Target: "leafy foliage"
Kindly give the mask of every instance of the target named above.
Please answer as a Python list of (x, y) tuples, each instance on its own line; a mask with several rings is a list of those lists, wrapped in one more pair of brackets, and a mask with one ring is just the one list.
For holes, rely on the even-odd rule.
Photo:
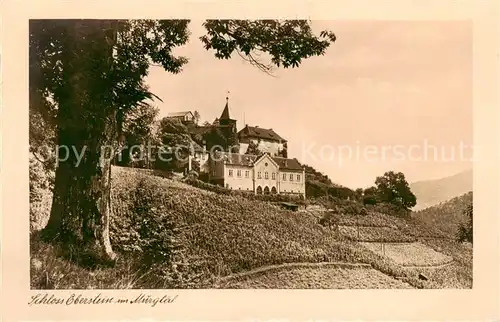
[(377, 189), (377, 194), (378, 198), (381, 202), (385, 202), (390, 203), (407, 208), (411, 208), (416, 205), (416, 197), (411, 191), (403, 173), (400, 172), (396, 173), (392, 171), (388, 171), (382, 176), (376, 178), (375, 182)]
[[(145, 164), (149, 162), (146, 149), (155, 147), (159, 142), (159, 141), (155, 132), (155, 120), (159, 112), (158, 108), (156, 108), (148, 104), (142, 104), (134, 107), (125, 115), (123, 123), (122, 135), (124, 140), (124, 146), (120, 153), (116, 157), (116, 164), (124, 166), (128, 165), (132, 165), (135, 167), (150, 167), (150, 164)], [(137, 151), (137, 147), (146, 158), (141, 158), (134, 162), (133, 153)]]
[(258, 147), (258, 144), (251, 140), (248, 145), (248, 147), (245, 153), (245, 154), (250, 155), (259, 155), (263, 154)]
[(183, 169), (187, 166), (188, 159), (188, 155), (192, 152), (192, 148), (195, 144), (191, 136), (187, 127), (183, 123), (178, 120), (166, 118), (163, 118), (160, 122), (158, 132), (158, 136), (163, 148), (163, 152), (158, 157), (156, 161), (156, 167), (162, 169), (178, 170)]
[[(330, 31), (322, 31), (319, 38), (313, 34), (311, 26), (307, 20), (286, 20), (282, 21), (272, 20), (260, 20), (256, 21), (246, 20), (208, 20), (203, 25), (208, 33), (200, 38), (207, 50), (214, 50), (216, 58), (227, 59), (235, 52), (257, 67), (264, 71), (271, 71), (273, 65), (286, 68), (299, 66), (303, 59), (313, 56), (323, 55), (330, 44), (336, 40), (336, 36)], [(270, 56), (272, 65), (263, 63), (257, 57), (264, 52)]]

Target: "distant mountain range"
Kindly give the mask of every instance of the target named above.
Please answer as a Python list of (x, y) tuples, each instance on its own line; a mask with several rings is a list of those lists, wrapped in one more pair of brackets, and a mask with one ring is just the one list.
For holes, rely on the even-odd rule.
[(416, 211), (419, 210), (436, 205), (467, 193), (473, 190), (473, 171), (470, 169), (451, 176), (439, 179), (415, 182), (410, 184), (410, 188), (417, 198), (417, 205), (412, 210)]

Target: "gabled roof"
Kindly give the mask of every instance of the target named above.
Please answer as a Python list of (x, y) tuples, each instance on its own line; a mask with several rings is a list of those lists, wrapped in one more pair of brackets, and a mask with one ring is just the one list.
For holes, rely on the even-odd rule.
[(296, 158), (291, 159), (279, 157), (272, 157), (272, 158), (278, 165), (281, 171), (282, 170), (299, 171), (303, 170), (302, 166)]
[(279, 164), (276, 163), (270, 155), (270, 154), (266, 152), (267, 153), (264, 153), (259, 156), (258, 157), (256, 161), (255, 160), (255, 164), (259, 163), (259, 162), (265, 158), (271, 159), (270, 160), (271, 162), (275, 164), (274, 165), (278, 168), (279, 168)]
[(226, 164), (251, 167), (254, 163), (258, 157), (258, 156), (254, 155), (250, 155), (233, 153), (219, 152), (215, 152), (213, 156), (213, 158), (217, 161), (226, 161)]
[(190, 115), (194, 116), (192, 112), (188, 111), (183, 111), (181, 112), (175, 112), (169, 113), (168, 112), (167, 117), (181, 117), (186, 115), (188, 114), (192, 114)]
[[(256, 155), (252, 155), (232, 153), (220, 152), (214, 152), (213, 158), (217, 161), (226, 161), (226, 164), (232, 165), (245, 166), (251, 167), (260, 159), (266, 154), (258, 156)], [(277, 157), (270, 157), (278, 166), (280, 170), (297, 171), (303, 171), (302, 166), (296, 158), (292, 159)]]
[(248, 125), (238, 132), (238, 136), (240, 140), (245, 141), (245, 139), (255, 138), (270, 141), (280, 142), (285, 143), (287, 141), (279, 135), (272, 129), (266, 129), (255, 126), (248, 126)]

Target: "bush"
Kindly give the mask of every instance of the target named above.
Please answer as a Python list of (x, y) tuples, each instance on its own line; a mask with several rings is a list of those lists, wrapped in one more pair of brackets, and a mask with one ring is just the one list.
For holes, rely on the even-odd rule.
[(377, 204), (377, 200), (375, 196), (365, 196), (363, 199), (363, 204), (366, 205), (373, 205)]
[(382, 213), (388, 215), (404, 218), (409, 218), (411, 214), (411, 211), (399, 206), (389, 203), (378, 203), (374, 205), (367, 205), (368, 208), (372, 211), (374, 211)]
[(137, 181), (132, 181), (126, 189), (119, 189), (114, 198), (114, 205), (121, 200), (121, 207), (114, 212), (119, 215), (112, 218), (110, 226), (110, 237), (114, 250), (130, 258), (139, 258), (140, 266), (142, 270), (152, 271), (153, 275), (162, 276), (162, 284), (175, 288), (184, 288), (198, 285), (203, 274), (199, 271), (199, 264), (195, 261), (188, 262), (186, 253), (189, 252), (186, 248), (187, 242), (183, 230), (182, 222), (177, 213), (168, 206), (161, 198), (162, 193), (155, 186), (150, 184), (151, 179), (147, 179), (139, 172), (134, 176)]

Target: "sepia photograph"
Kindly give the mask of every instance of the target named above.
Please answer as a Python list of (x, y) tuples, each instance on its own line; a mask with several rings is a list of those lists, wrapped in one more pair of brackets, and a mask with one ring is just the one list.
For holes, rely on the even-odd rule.
[(473, 27), (471, 21), (312, 20), (308, 19), (248, 20), (130, 19), (126, 20), (76, 19), (29, 19), (29, 218), (30, 286), (31, 290), (140, 289), (473, 289), (473, 167), (476, 156), (473, 139)]

